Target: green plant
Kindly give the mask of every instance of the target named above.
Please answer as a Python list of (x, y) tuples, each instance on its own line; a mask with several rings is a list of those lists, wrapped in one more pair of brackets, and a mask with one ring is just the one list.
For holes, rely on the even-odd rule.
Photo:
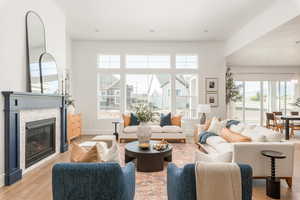
[(134, 108), (138, 119), (139, 119), (140, 122), (146, 122), (155, 121), (155, 116), (158, 114), (154, 112), (153, 113), (152, 109), (147, 106), (148, 105), (143, 104), (139, 104)]
[(70, 95), (66, 95), (65, 98), (66, 105), (68, 106), (73, 105), (71, 106), (75, 107), (75, 100), (73, 99), (72, 98)]
[(240, 86), (237, 86), (234, 82), (234, 78), (233, 80), (231, 69), (228, 67), (226, 71), (225, 80), (226, 78), (226, 104), (231, 103), (229, 102), (234, 102), (238, 101), (242, 99), (242, 97), (239, 93), (239, 90)]

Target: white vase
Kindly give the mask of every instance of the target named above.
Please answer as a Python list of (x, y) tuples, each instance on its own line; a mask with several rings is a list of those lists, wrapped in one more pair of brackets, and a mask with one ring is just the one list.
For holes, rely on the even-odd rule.
[(151, 128), (147, 123), (143, 122), (141, 122), (139, 126), (137, 128), (137, 136), (139, 144), (144, 144), (144, 143), (148, 144), (150, 143), (151, 135), (152, 137), (152, 132)]

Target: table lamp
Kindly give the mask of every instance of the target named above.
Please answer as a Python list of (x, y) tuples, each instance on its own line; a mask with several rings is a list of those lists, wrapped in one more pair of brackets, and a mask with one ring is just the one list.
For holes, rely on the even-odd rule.
[(198, 113), (202, 113), (200, 120), (200, 124), (205, 124), (206, 120), (206, 113), (210, 113), (211, 112), (211, 108), (210, 104), (198, 104), (197, 109)]

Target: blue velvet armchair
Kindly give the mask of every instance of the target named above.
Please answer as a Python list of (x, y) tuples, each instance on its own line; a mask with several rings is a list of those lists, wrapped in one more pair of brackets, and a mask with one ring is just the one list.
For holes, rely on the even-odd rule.
[(122, 169), (118, 163), (61, 163), (53, 166), (52, 175), (53, 200), (133, 200), (135, 193), (135, 167), (133, 163), (129, 163)]
[[(196, 200), (196, 190), (195, 169), (195, 164), (188, 164), (181, 168), (176, 167), (176, 165), (172, 163), (168, 164), (167, 177), (167, 186), (168, 200)], [(242, 200), (252, 200), (252, 169), (249, 165), (239, 164), (241, 172), (242, 184)]]

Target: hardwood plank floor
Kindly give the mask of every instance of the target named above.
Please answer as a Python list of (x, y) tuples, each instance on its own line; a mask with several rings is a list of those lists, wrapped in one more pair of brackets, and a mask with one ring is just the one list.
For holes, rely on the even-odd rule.
[[(69, 162), (69, 152), (59, 155), (53, 159), (33, 170), (25, 174), (22, 180), (12, 186), (0, 188), (0, 200), (52, 200), (51, 178), (52, 176), (51, 171), (54, 164), (61, 162)], [(149, 173), (143, 173), (137, 172), (136, 177), (136, 191), (135, 200), (167, 200), (166, 187), (166, 168), (163, 172)], [(287, 200), (300, 200), (300, 143), (296, 146), (295, 161), (295, 174), (293, 188), (289, 189), (283, 180), (281, 186), (282, 199)], [(192, 162), (194, 158), (194, 152), (197, 147), (193, 144), (174, 144), (173, 162), (179, 166), (183, 166), (184, 164)], [(270, 200), (265, 194), (265, 180), (254, 180), (253, 197), (254, 200)], [(120, 155), (122, 159), (121, 165), (124, 165), (124, 144), (120, 144)], [(86, 140), (89, 138), (84, 138), (78, 142)]]

